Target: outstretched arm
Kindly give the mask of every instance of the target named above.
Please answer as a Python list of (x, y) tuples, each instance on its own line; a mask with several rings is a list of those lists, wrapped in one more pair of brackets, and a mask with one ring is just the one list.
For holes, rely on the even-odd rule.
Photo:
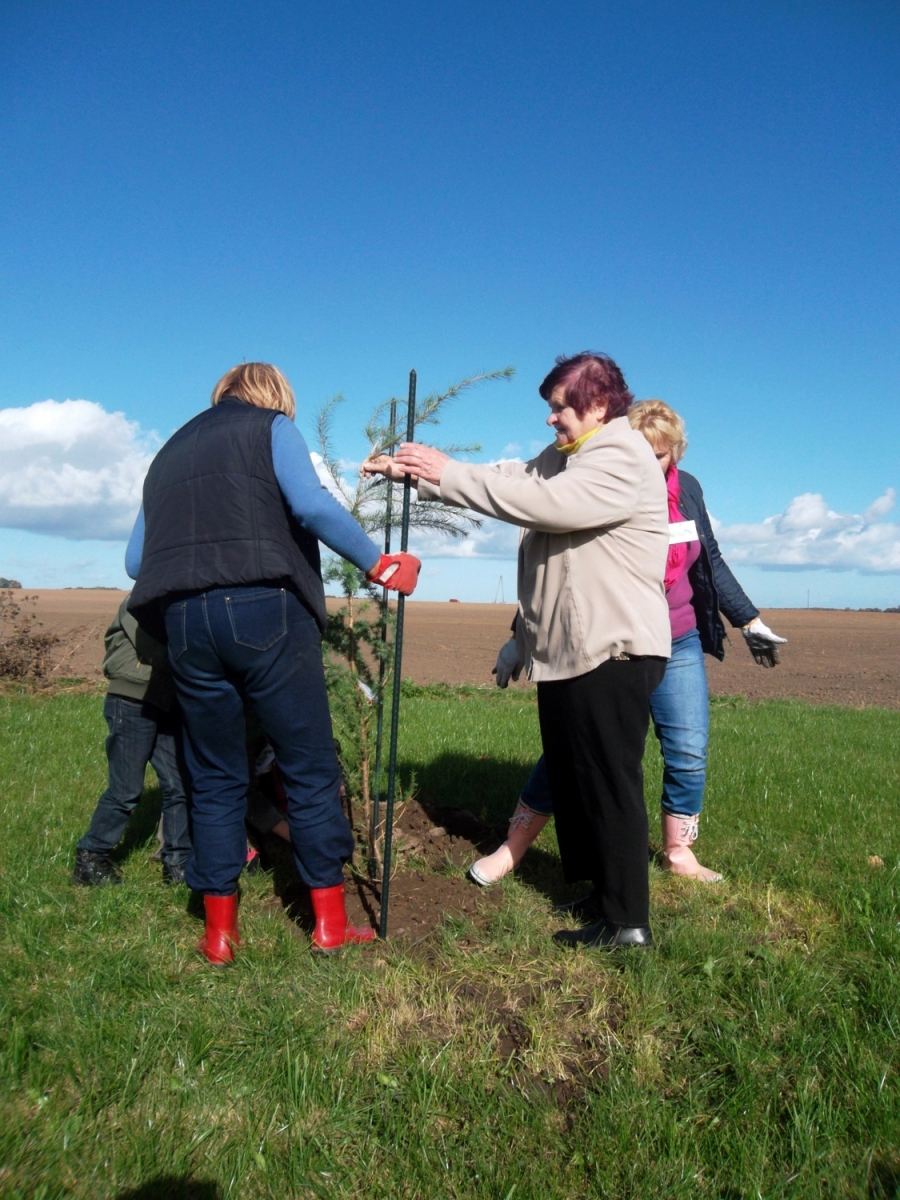
[(299, 431), (285, 416), (278, 415), (272, 425), (272, 452), (276, 478), (288, 507), (301, 525), (329, 547), (363, 571), (369, 581), (409, 595), (415, 588), (421, 563), (410, 554), (383, 555), (354, 518), (321, 483), (315, 471), (305, 441)]
[(694, 499), (699, 505), (697, 521), (707, 547), (720, 609), (735, 628), (739, 627), (751, 654), (757, 664), (764, 667), (773, 667), (779, 664), (779, 645), (786, 644), (787, 640), (777, 635), (760, 619), (759, 612), (749, 599), (723, 558), (712, 528), (701, 489), (697, 483), (699, 496)]
[(272, 424), (272, 456), (276, 478), (288, 507), (301, 526), (306, 529), (331, 549), (366, 573), (379, 562), (380, 551), (353, 517), (322, 484), (314, 468), (305, 439), (293, 423), (285, 416), (279, 415)]
[[(379, 474), (394, 481), (402, 481), (408, 474), (416, 484), (424, 484), (429, 499), (436, 495), (433, 489), (438, 487), (446, 466), (455, 461), (443, 452), (419, 443), (402, 443), (394, 457), (382, 454), (366, 460), (362, 465), (362, 473), (368, 477)], [(491, 464), (493, 470), (505, 475), (525, 477), (530, 473), (530, 462), (508, 460), (500, 463)]]
[(701, 491), (699, 512), (697, 519), (698, 526), (703, 535), (713, 574), (713, 580), (718, 596), (720, 609), (735, 628), (743, 627), (759, 615), (759, 611), (753, 604), (724, 560), (714, 534)]
[(521, 527), (549, 533), (562, 533), (613, 526), (634, 516), (642, 470), (631, 446), (611, 443), (585, 461), (570, 460), (565, 469), (553, 474), (535, 470), (512, 474), (496, 467), (450, 462), (443, 471), (440, 484), (441, 499), (446, 503), (465, 506), (484, 514)]

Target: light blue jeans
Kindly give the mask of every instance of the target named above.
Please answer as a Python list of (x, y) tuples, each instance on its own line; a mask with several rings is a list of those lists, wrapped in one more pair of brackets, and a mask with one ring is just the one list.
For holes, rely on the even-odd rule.
[[(693, 629), (674, 641), (664, 677), (650, 697), (650, 711), (664, 762), (662, 804), (664, 810), (677, 816), (693, 816), (701, 813), (705, 788), (709, 714), (708, 692), (703, 653), (697, 629)], [(544, 757), (540, 756), (521, 794), (522, 803), (543, 815), (552, 815), (553, 809)]]
[(705, 787), (709, 716), (708, 692), (703, 653), (697, 629), (693, 629), (672, 642), (672, 651), (663, 680), (651, 695), (650, 704), (651, 715), (664, 762), (662, 796), (662, 808), (673, 815), (694, 816), (701, 812)]

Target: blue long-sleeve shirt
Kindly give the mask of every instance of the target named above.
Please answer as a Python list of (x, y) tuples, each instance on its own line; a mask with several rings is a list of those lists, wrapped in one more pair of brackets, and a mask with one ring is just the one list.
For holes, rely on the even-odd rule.
[[(352, 516), (321, 483), (313, 465), (305, 439), (291, 420), (279, 413), (272, 424), (272, 454), (275, 476), (288, 507), (300, 525), (332, 550), (366, 573), (378, 562), (381, 552)], [(136, 579), (141, 563), (145, 529), (143, 507), (141, 507), (126, 549), (125, 568), (130, 578)]]

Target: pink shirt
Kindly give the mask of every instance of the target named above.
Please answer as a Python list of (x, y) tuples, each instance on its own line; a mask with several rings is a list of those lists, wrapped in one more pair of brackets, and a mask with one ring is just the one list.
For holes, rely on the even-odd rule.
[(687, 555), (683, 569), (667, 593), (672, 636), (673, 640), (684, 635), (696, 627), (696, 617), (692, 604), (692, 589), (688, 575), (689, 570), (699, 557), (701, 546), (699, 540), (687, 544)]

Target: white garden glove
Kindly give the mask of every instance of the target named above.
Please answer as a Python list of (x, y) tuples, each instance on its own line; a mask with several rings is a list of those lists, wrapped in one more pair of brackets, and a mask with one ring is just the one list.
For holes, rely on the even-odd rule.
[(754, 659), (758, 665), (765, 667), (773, 667), (779, 664), (779, 656), (778, 645), (787, 643), (787, 639), (778, 636), (758, 617), (753, 619), (750, 623), (742, 628), (742, 634)]
[(496, 683), (499, 688), (507, 688), (510, 680), (518, 681), (523, 665), (519, 659), (515, 638), (506, 642), (499, 652), (496, 665), (492, 672), (496, 677)]

